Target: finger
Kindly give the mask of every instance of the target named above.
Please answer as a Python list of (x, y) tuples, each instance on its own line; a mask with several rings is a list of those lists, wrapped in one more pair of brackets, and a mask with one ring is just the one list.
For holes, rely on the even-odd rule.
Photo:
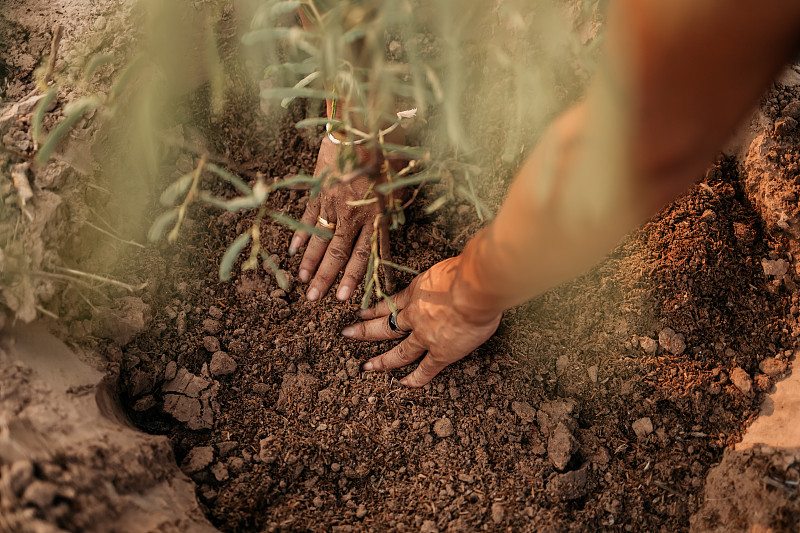
[[(316, 225), (320, 209), (320, 197), (315, 197), (307, 202), (303, 216), (301, 218), (301, 222), (307, 225), (312, 226)], [(294, 256), (299, 248), (305, 244), (309, 238), (309, 234), (300, 230), (296, 230), (291, 240), (288, 252), (290, 256)]]
[(361, 368), (365, 371), (381, 371), (390, 370), (403, 367), (418, 359), (424, 354), (426, 350), (416, 339), (412, 334), (386, 353), (371, 359), (366, 362)]
[[(366, 321), (359, 322), (351, 325), (345, 328), (341, 332), (343, 336), (354, 339), (372, 341), (402, 338), (403, 335), (392, 330), (389, 324), (388, 314), (385, 316)], [(412, 330), (411, 326), (407, 322), (407, 318), (404, 313), (398, 313), (396, 320), (397, 326), (407, 332)]]
[(345, 266), (350, 257), (353, 246), (353, 232), (348, 230), (344, 225), (336, 228), (336, 232), (328, 245), (323, 258), (321, 262), (307, 294), (308, 301), (314, 301), (324, 296), (339, 273)]
[(362, 229), (360, 234), (354, 246), (341, 281), (338, 288), (336, 296), (341, 301), (347, 300), (352, 294), (354, 289), (364, 277), (369, 262), (371, 249), (370, 244), (372, 229), (372, 225), (365, 225)]
[(413, 388), (417, 388), (422, 387), (427, 384), (442, 370), (447, 366), (447, 363), (437, 361), (435, 357), (429, 353), (423, 359), (415, 370), (400, 381), (402, 385)]
[[(365, 310), (359, 311), (358, 316), (362, 319), (368, 320), (377, 317), (387, 316), (392, 312), (391, 308), (385, 299), (382, 299), (373, 306)], [(398, 293), (389, 297), (390, 300), (394, 303), (395, 307), (398, 311), (404, 309), (410, 302), (413, 283)]]
[[(325, 239), (317, 235), (312, 235), (309, 241), (301, 262), (298, 275), (300, 281), (304, 283), (308, 282), (316, 271), (324, 255), (329, 243), (329, 239)], [(328, 216), (322, 208), (320, 210), (322, 217), (329, 221), (335, 221), (335, 217)], [(312, 224), (321, 227), (318, 222), (316, 215)]]

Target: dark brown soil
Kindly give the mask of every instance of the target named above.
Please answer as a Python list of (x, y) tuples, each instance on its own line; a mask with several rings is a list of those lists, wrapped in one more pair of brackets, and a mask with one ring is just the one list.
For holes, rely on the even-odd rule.
[[(123, 368), (131, 417), (146, 430), (167, 434), (174, 442), (178, 461), (198, 484), (198, 494), (215, 524), (224, 531), (297, 530), (626, 530), (687, 530), (690, 516), (699, 509), (707, 470), (719, 461), (723, 449), (737, 440), (758, 404), (758, 392), (770, 388), (769, 378), (759, 373), (758, 362), (769, 355), (785, 361), (793, 352), (793, 271), (786, 280), (766, 277), (761, 259), (788, 259), (785, 245), (766, 233), (759, 217), (744, 195), (736, 161), (723, 158), (698, 185), (625, 240), (604, 262), (586, 275), (507, 313), (497, 335), (470, 357), (449, 368), (422, 390), (404, 390), (395, 380), (405, 371), (376, 375), (360, 373), (359, 364), (390, 345), (346, 341), (337, 332), (353, 321), (359, 295), (344, 305), (330, 296), (317, 303), (306, 302), (302, 283), (286, 293), (265, 273), (237, 274), (229, 285), (218, 282), (218, 261), (226, 245), (251, 222), (252, 216), (210, 215), (207, 233), (156, 265), (161, 283), (150, 295), (154, 318), (152, 329), (123, 350)], [(397, 259), (418, 270), (455, 253), (477, 225), (457, 225), (470, 208), (451, 205), (434, 218), (421, 217), (419, 204), (392, 242)], [(287, 125), (279, 134), (248, 150), (266, 155), (235, 164), (276, 177), (313, 167), (316, 148)], [(194, 431), (163, 412), (165, 398), (174, 395), (175, 381), (196, 379), (210, 387), (202, 408), (216, 408), (211, 426)], [(275, 224), (265, 232), (282, 267), (294, 274), (301, 258), (285, 256), (291, 231)], [(276, 195), (271, 206), (298, 217), (305, 201), (300, 190)], [(241, 124), (220, 144), (236, 162), (242, 142), (237, 136), (263, 125)], [(731, 380), (746, 372), (754, 391), (744, 394)]]

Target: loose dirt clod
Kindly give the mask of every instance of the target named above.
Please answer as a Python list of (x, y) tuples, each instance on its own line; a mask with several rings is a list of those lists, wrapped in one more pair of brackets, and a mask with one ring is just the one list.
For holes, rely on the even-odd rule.
[(233, 374), (237, 369), (237, 364), (235, 360), (226, 353), (222, 351), (218, 351), (213, 354), (209, 368), (211, 375), (215, 377)]
[(441, 438), (445, 438), (449, 437), (453, 434), (454, 430), (452, 422), (448, 417), (444, 417), (434, 422), (433, 428), (434, 432), (437, 436)]
[(730, 378), (732, 383), (743, 393), (747, 395), (751, 394), (753, 389), (753, 383), (751, 377), (745, 370), (740, 367), (735, 367), (731, 373)]
[(649, 417), (645, 417), (638, 419), (632, 423), (632, 428), (637, 437), (641, 439), (651, 434), (654, 430), (652, 422)]
[(681, 355), (684, 351), (686, 347), (684, 336), (675, 332), (672, 328), (666, 327), (659, 334), (659, 343), (663, 349), (675, 355)]

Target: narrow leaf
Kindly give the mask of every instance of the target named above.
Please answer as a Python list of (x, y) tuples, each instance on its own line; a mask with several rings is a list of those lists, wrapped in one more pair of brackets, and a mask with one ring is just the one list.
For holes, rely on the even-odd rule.
[(88, 82), (92, 79), (95, 71), (102, 66), (111, 63), (114, 59), (114, 55), (104, 54), (99, 55), (95, 55), (87, 64), (84, 75), (84, 80)]
[(168, 227), (177, 220), (178, 214), (178, 209), (176, 208), (161, 214), (160, 216), (156, 218), (148, 232), (148, 240), (154, 242), (160, 239), (166, 231)]
[(262, 250), (261, 255), (265, 265), (274, 275), (278, 284), (283, 290), (288, 291), (289, 289), (289, 285), (288, 280), (285, 274), (274, 261), (271, 256)]
[(244, 180), (224, 169), (212, 163), (206, 163), (205, 167), (212, 172), (224, 180), (230, 183), (241, 192), (246, 195), (252, 195), (253, 191)]
[(38, 165), (44, 165), (49, 159), (61, 140), (83, 116), (87, 112), (99, 106), (100, 102), (96, 97), (92, 99), (86, 99), (81, 106), (77, 106), (70, 109), (70, 113), (56, 126), (43, 143), (36, 156), (35, 160)]
[(405, 178), (399, 179), (389, 183), (385, 183), (377, 186), (376, 190), (382, 194), (387, 194), (394, 190), (409, 186), (427, 183), (437, 183), (441, 178), (441, 176), (432, 172), (424, 172)]
[(220, 262), (219, 280), (226, 282), (230, 280), (232, 269), (237, 258), (245, 247), (249, 244), (251, 237), (250, 232), (239, 235), (225, 252)]
[(343, 124), (343, 122), (338, 120), (325, 118), (321, 117), (315, 117), (302, 120), (295, 124), (296, 129), (309, 128), (320, 126), (324, 126), (330, 123), (332, 129), (340, 128)]
[[(294, 90), (307, 88), (312, 82), (320, 77), (320, 73), (316, 71), (309, 74), (302, 79), (293, 86)], [(292, 101), (297, 97), (295, 96), (291, 96), (282, 99), (281, 104), (282, 108), (287, 108)]]
[(329, 241), (334, 236), (331, 231), (309, 225), (276, 211), (272, 211), (268, 215), (278, 222), (283, 224), (295, 230), (298, 230), (321, 238)]
[(296, 176), (277, 181), (271, 185), (271, 189), (275, 190), (286, 187), (290, 187), (296, 185), (314, 185), (322, 181), (320, 177), (304, 176)]
[(389, 261), (381, 259), (381, 264), (391, 267), (395, 269), (415, 275), (419, 275), (419, 272), (411, 268)]
[(301, 88), (297, 89), (293, 88), (274, 88), (270, 89), (264, 89), (260, 94), (261, 98), (267, 99), (272, 98), (279, 98), (283, 99), (288, 98), (309, 98), (324, 99), (335, 98), (335, 94), (331, 92), (317, 89)]
[(160, 197), (160, 203), (164, 206), (172, 206), (180, 196), (184, 195), (189, 189), (191, 185), (193, 177), (193, 173), (188, 173), (175, 180), (170, 186), (165, 189)]
[(32, 117), (33, 122), (32, 127), (32, 137), (37, 143), (42, 141), (42, 129), (44, 117), (47, 110), (53, 102), (57, 95), (57, 89), (53, 86), (37, 104)]

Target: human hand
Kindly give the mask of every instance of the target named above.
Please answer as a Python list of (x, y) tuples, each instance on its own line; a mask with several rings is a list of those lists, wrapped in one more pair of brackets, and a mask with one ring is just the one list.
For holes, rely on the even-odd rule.
[(464, 357), (486, 341), (497, 329), (502, 313), (488, 320), (475, 322), (457, 310), (454, 305), (452, 288), (461, 255), (438, 263), (430, 269), (416, 277), (408, 287), (391, 298), (398, 311), (395, 322), (400, 331), (392, 329), (389, 322), (390, 308), (384, 299), (374, 306), (360, 313), (360, 317), (366, 320), (347, 327), (341, 332), (345, 337), (372, 341), (402, 338), (405, 332), (411, 332), (402, 341), (389, 351), (366, 362), (361, 369), (368, 371), (382, 371), (403, 367), (425, 355), (422, 361), (415, 370), (400, 381), (405, 386), (420, 387), (426, 384), (446, 366)]
[[(368, 176), (364, 175), (345, 182), (338, 182), (323, 189), (317, 197), (309, 200), (301, 221), (310, 226), (324, 227), (319, 219), (335, 224), (333, 237), (329, 240), (297, 230), (293, 235), (289, 250), (289, 255), (294, 255), (301, 246), (308, 242), (301, 262), (298, 275), (301, 282), (311, 281), (307, 294), (308, 301), (316, 301), (326, 294), (339, 272), (344, 268), (344, 274), (336, 294), (338, 300), (347, 300), (365, 275), (370, 254), (374, 219), (381, 209), (378, 201), (368, 205), (352, 206), (347, 202), (363, 200), (372, 182)], [(322, 141), (314, 176), (320, 176), (325, 170), (336, 169), (336, 147), (326, 135)], [(355, 147), (358, 160), (362, 162), (368, 160), (368, 153), (359, 147)]]

